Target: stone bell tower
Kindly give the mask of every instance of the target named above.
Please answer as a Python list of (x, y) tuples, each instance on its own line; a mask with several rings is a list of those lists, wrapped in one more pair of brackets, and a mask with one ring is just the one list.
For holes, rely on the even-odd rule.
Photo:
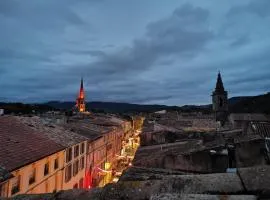
[(212, 100), (213, 110), (215, 115), (216, 121), (218, 121), (222, 124), (220, 125), (224, 125), (227, 120), (228, 114), (228, 95), (227, 91), (225, 91), (222, 80), (220, 72), (219, 71), (218, 75), (215, 89), (212, 94)]

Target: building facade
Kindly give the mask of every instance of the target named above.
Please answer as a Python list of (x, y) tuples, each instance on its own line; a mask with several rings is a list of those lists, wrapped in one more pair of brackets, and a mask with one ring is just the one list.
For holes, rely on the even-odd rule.
[(62, 190), (62, 185), (63, 163), (64, 147), (58, 144), (34, 130), (30, 126), (23, 123), (17, 118), (12, 116), (1, 116), (0, 119), (0, 165), (4, 167), (13, 177), (1, 184), (1, 197), (11, 197), (20, 194), (45, 193)]
[(86, 154), (86, 150), (87, 142), (81, 142), (66, 149), (65, 152), (64, 172), (63, 183), (63, 190), (73, 189), (80, 188), (84, 188), (85, 183), (85, 172)]
[(0, 170), (0, 190), (1, 197), (12, 197), (19, 194), (27, 194), (48, 193), (77, 188), (82, 188), (101, 187), (111, 182), (118, 165), (118, 158), (122, 156), (124, 147), (122, 143), (126, 140), (125, 136), (129, 135), (132, 136), (132, 126), (130, 122), (106, 115), (102, 116), (91, 116), (91, 119), (83, 117), (81, 121), (80, 120), (58, 123), (46, 118), (17, 116), (0, 116), (0, 145), (5, 148), (0, 148), (0, 169), (3, 167), (13, 176), (3, 179), (1, 174), (4, 170)]

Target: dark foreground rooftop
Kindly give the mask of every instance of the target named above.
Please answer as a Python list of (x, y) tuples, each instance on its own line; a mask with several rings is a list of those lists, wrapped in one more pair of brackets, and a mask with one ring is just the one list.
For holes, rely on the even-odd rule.
[[(234, 200), (239, 199), (247, 200), (260, 199), (270, 199), (270, 166), (259, 166), (251, 168), (241, 168), (237, 169), (237, 173), (224, 173), (195, 175), (178, 175), (172, 172), (156, 171), (155, 172), (160, 174), (159, 179), (146, 180), (121, 180), (115, 184), (110, 184), (104, 187), (91, 190), (76, 190), (62, 191), (54, 194), (36, 195), (25, 195), (19, 196), (13, 199), (20, 200), (37, 200), (41, 199), (48, 200), (70, 200), (74, 199), (83, 200), (91, 199), (96, 200), (145, 200), (150, 199), (152, 200), (161, 199), (165, 200), (170, 199), (190, 199), (194, 200), (199, 199), (207, 200), (226, 199)], [(138, 168), (137, 172), (145, 173), (145, 171)], [(134, 169), (130, 169), (134, 172)]]

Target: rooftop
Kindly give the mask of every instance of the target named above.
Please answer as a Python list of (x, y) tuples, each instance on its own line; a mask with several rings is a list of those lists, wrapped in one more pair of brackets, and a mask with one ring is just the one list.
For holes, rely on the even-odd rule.
[(255, 133), (261, 135), (263, 137), (268, 137), (269, 139), (270, 135), (270, 122), (251, 122), (250, 124), (252, 129), (254, 132)]
[(67, 129), (59, 125), (57, 125), (53, 123), (49, 123), (37, 116), (31, 117), (19, 117), (17, 116), (16, 118), (26, 125), (27, 125), (32, 128), (32, 129), (42, 133), (45, 136), (49, 138), (55, 142), (56, 143), (64, 147), (69, 147), (73, 145), (77, 144), (88, 139), (88, 138), (85, 137)]
[(80, 118), (82, 119), (76, 118), (72, 118), (68, 120), (68, 123), (64, 124), (63, 127), (68, 130), (70, 130), (87, 138), (91, 140), (93, 140), (107, 133), (112, 131), (123, 124), (124, 120), (118, 118), (110, 115), (94, 114), (96, 115), (92, 115), (88, 118)]
[(64, 125), (65, 128), (77, 133), (78, 134), (82, 136), (87, 138), (89, 140), (94, 140), (99, 137), (100, 137), (104, 134), (109, 130), (111, 129), (103, 128), (100, 126), (90, 124), (84, 121), (73, 121)]
[(42, 158), (57, 152), (65, 148), (62, 145), (58, 144), (44, 135), (44, 134), (30, 126), (22, 122), (18, 117), (10, 116), (1, 116), (0, 119), (0, 163), (2, 167), (6, 168), (6, 170), (11, 171), (28, 164), (36, 161)]
[(268, 115), (263, 114), (259, 113), (233, 113), (231, 114), (230, 114), (229, 118), (234, 121), (270, 121), (270, 116)]

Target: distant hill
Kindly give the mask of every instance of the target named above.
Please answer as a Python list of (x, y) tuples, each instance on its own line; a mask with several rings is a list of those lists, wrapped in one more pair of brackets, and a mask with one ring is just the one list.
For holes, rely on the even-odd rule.
[[(134, 113), (143, 112), (154, 112), (162, 110), (166, 110), (170, 111), (175, 110), (186, 112), (200, 111), (206, 113), (212, 112), (211, 111), (211, 106), (209, 105), (204, 105), (200, 106), (196, 105), (186, 105), (181, 107), (177, 106), (155, 105), (156, 104), (150, 105), (132, 104), (128, 103), (106, 102), (87, 102), (86, 105), (87, 109), (93, 112), (101, 112), (122, 113), (126, 113), (130, 112)], [(51, 107), (64, 110), (71, 109), (75, 106), (74, 102), (62, 102), (52, 101), (54, 102), (49, 102), (45, 104)]]
[[(153, 105), (145, 105), (125, 103), (107, 102), (88, 102), (86, 106), (89, 111), (96, 112), (124, 113), (128, 113), (149, 112), (153, 112), (163, 110), (176, 110), (186, 112), (200, 111), (204, 113), (211, 113), (212, 109), (212, 104), (204, 105), (187, 105), (179, 107), (179, 106)], [(230, 112), (238, 113), (242, 112), (257, 113), (265, 113), (270, 114), (270, 93), (261, 95), (245, 97), (233, 97), (229, 99), (229, 108)], [(51, 110), (69, 110), (73, 108), (75, 104), (74, 102), (67, 102), (51, 101), (46, 103), (40, 104), (33, 104), (11, 103), (0, 103), (0, 108), (4, 108), (6, 111), (6, 113), (30, 113), (34, 110), (38, 112), (43, 112)]]
[(14, 103), (8, 103), (0, 102), (0, 108), (5, 110), (5, 114), (15, 113), (16, 114), (30, 114), (36, 112), (36, 111), (41, 113), (53, 110), (57, 110), (58, 109), (49, 106), (45, 104), (32, 104)]
[(244, 100), (246, 100), (251, 98), (253, 97), (247, 96), (242, 96), (244, 97), (241, 96), (239, 97), (235, 97), (229, 98), (229, 105), (233, 105)]
[(232, 104), (231, 102), (230, 104), (230, 108), (229, 106), (230, 112), (239, 113), (263, 113), (270, 114), (270, 93), (265, 94), (256, 96), (248, 97), (237, 97), (241, 99), (234, 99)]
[[(180, 109), (180, 108), (176, 106), (156, 105), (143, 105), (126, 103), (108, 102), (87, 102), (86, 105), (87, 109), (92, 111), (95, 112), (111, 112), (116, 113), (135, 112), (154, 112), (160, 110), (167, 109), (165, 110), (176, 109)], [(61, 102), (53, 101), (51, 102), (45, 103), (45, 105), (58, 109), (66, 110), (68, 109), (72, 109), (76, 103), (72, 102)]]

